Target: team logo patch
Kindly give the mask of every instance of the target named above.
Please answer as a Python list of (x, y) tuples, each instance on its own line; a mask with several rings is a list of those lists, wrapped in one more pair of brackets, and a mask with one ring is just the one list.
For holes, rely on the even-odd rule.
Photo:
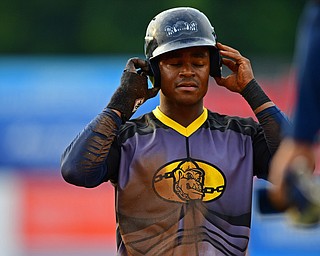
[(154, 189), (159, 196), (166, 200), (178, 202), (186, 202), (192, 200), (201, 200), (205, 202), (215, 200), (221, 196), (225, 190), (226, 184), (225, 178), (222, 172), (216, 167), (205, 162), (187, 159), (169, 163), (158, 170), (153, 179), (153, 183)]
[(182, 34), (190, 34), (198, 31), (197, 24), (194, 20), (189, 23), (185, 21), (177, 21), (176, 23), (171, 26), (166, 26), (165, 29), (166, 35), (169, 37), (177, 37), (181, 35)]

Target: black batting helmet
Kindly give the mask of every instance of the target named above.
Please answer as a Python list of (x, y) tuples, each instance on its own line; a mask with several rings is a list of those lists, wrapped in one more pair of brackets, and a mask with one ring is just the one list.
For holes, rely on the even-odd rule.
[(153, 18), (147, 27), (145, 39), (145, 56), (150, 63), (154, 78), (154, 86), (160, 86), (160, 73), (158, 65), (157, 57), (167, 52), (184, 48), (198, 46), (210, 46), (210, 75), (214, 77), (221, 77), (221, 59), (216, 45), (217, 39), (214, 29), (207, 17), (203, 13), (196, 9), (188, 7), (179, 7), (166, 10), (160, 13)]

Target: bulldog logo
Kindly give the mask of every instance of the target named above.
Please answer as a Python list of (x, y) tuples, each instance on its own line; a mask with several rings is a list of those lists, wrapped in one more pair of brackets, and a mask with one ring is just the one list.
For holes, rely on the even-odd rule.
[(188, 159), (189, 160), (184, 160), (170, 163), (161, 168), (156, 173), (153, 180), (153, 185), (156, 192), (159, 196), (169, 201), (184, 202), (191, 200), (211, 201), (220, 197), (225, 189), (225, 179), (223, 173), (214, 166), (207, 163)]
[(194, 162), (181, 162), (175, 170), (173, 170), (174, 180), (173, 178), (174, 191), (182, 200), (201, 199), (203, 198), (203, 189), (204, 171)]

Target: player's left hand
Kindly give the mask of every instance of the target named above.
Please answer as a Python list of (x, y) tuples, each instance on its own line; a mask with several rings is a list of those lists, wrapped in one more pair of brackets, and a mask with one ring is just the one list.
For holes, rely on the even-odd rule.
[(224, 87), (233, 92), (240, 93), (244, 88), (254, 77), (253, 71), (251, 65), (250, 60), (242, 56), (239, 51), (228, 46), (224, 45), (220, 43), (216, 43), (220, 51), (220, 55), (222, 56), (222, 63), (229, 68), (232, 72), (231, 74), (225, 77), (214, 77), (217, 84)]

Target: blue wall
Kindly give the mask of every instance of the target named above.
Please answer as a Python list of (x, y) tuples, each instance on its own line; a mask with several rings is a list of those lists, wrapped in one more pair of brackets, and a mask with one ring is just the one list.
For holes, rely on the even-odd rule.
[[(58, 168), (61, 154), (64, 149), (77, 133), (97, 114), (101, 111), (118, 85), (122, 71), (127, 61), (126, 57), (38, 57), (0, 57), (0, 165), (0, 166), (14, 168), (40, 168), (53, 169)], [(136, 115), (153, 108), (157, 105), (159, 99), (155, 98), (144, 105), (137, 111)]]

